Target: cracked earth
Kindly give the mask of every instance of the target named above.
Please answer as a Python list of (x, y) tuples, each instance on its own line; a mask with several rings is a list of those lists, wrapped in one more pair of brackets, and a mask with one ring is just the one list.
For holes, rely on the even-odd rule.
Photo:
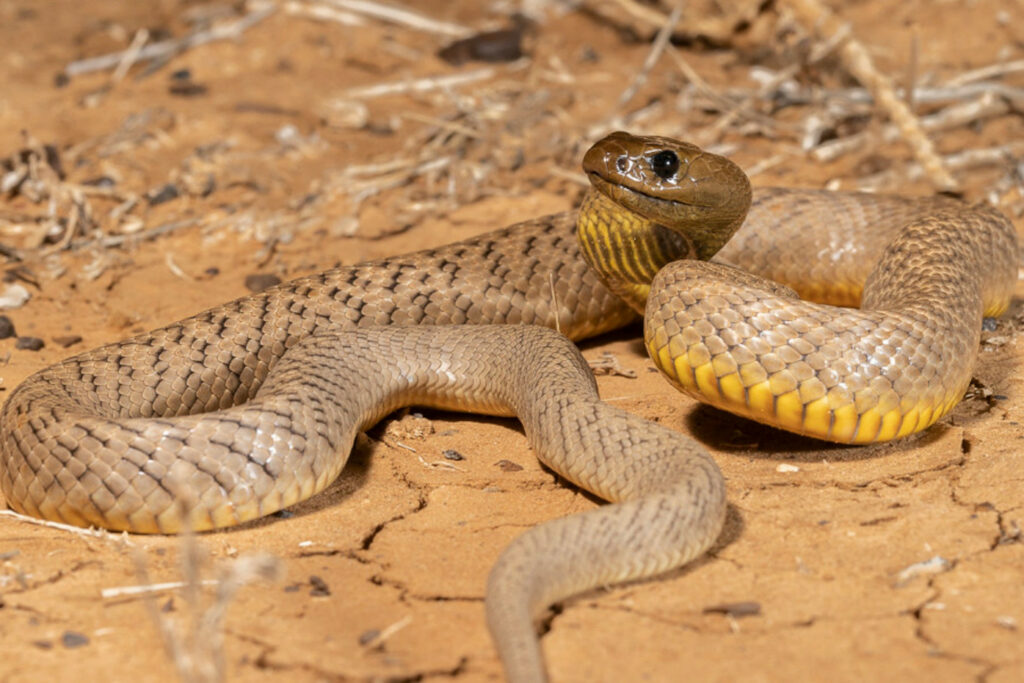
[[(1024, 680), (1024, 313), (1020, 286), (1012, 310), (985, 336), (973, 394), (931, 430), (896, 444), (846, 449), (783, 434), (699, 405), (673, 391), (652, 369), (633, 328), (583, 345), (588, 360), (609, 353), (637, 377), (599, 376), (601, 395), (618, 406), (692, 435), (711, 448), (727, 479), (730, 507), (724, 533), (707, 557), (659, 579), (590, 592), (556, 607), (545, 621), (543, 645), (554, 681), (792, 680), (1010, 682)], [(515, 421), (416, 410), (379, 426), (359, 440), (345, 472), (327, 491), (281, 515), (196, 539), (206, 556), (203, 576), (249, 552), (269, 552), (281, 560), (283, 579), (244, 586), (230, 604), (223, 630), (227, 677), (239, 681), (477, 681), (501, 679), (500, 668), (484, 625), (482, 596), (488, 570), (508, 541), (532, 525), (600, 504), (539, 466)], [(168, 94), (166, 73), (121, 83), (90, 104), (109, 75), (85, 75), (58, 89), (52, 76), (71, 60), (124, 48), (137, 28), (171, 22), (185, 3), (153, 2), (148, 13), (135, 3), (53, 2), (48, 14), (29, 1), (0, 0), (0, 69), (8, 79), (0, 92), (0, 157), (21, 148), (21, 129), (62, 149), (114, 133), (130, 116), (162, 111), (146, 144), (69, 171), (76, 179), (119, 170), (121, 182), (140, 191), (178, 177), (195, 149), (231, 139), (231, 178), (218, 177), (218, 191), (149, 207), (145, 225), (214, 214), (265, 223), (297, 210), (296, 198), (321, 188), (338, 168), (403, 153), (403, 136), (387, 133), (398, 110), (437, 115), (433, 99), (402, 97), (370, 102), (369, 127), (332, 129), (314, 114), (323, 96), (350, 86), (450, 71), (415, 32), (374, 24), (354, 39), (333, 24), (272, 17), (235, 42), (215, 43), (179, 56), (170, 69), (190, 69), (209, 94), (189, 99)], [(1, 397), (32, 372), (74, 352), (125, 337), (247, 293), (245, 276), (268, 272), (286, 279), (327, 267), (445, 243), (526, 218), (569, 209), (580, 190), (528, 158), (511, 193), (493, 194), (395, 231), (396, 204), (369, 204), (356, 235), (328, 240), (331, 230), (301, 230), (269, 242), (242, 230), (187, 228), (121, 250), (69, 252), (55, 278), (42, 278), (25, 307), (9, 313), (20, 332), (48, 341), (40, 352), (17, 349), (4, 339)], [(174, 671), (141, 597), (101, 597), (101, 590), (139, 584), (138, 560), (156, 583), (181, 581), (181, 538), (77, 535), (0, 516), (0, 680), (173, 680)], [(876, 46), (881, 65), (898, 71), (908, 55), (911, 25), (921, 44), (921, 68), (946, 72), (990, 63), (1001, 44), (987, 32), (997, 11), (1022, 12), (1017, 4), (992, 0), (944, 3), (941, 19), (926, 0), (903, 3), (895, 14), (880, 0), (847, 3), (854, 31)], [(610, 107), (649, 49), (649, 41), (629, 42), (611, 26), (573, 12), (552, 17), (534, 47), (536, 63), (575, 65), (584, 46), (608, 55), (603, 76), (583, 74), (569, 86), (560, 111), (584, 118), (596, 102)], [(758, 176), (755, 183), (817, 186), (851, 171), (852, 160), (817, 167), (796, 156)], [(705, 79), (720, 86), (742, 73), (728, 53), (696, 46), (681, 48)], [(478, 7), (426, 1), (415, 4), (422, 12), (476, 26), (492, 15)], [(981, 146), (1024, 133), (1019, 117), (959, 135), (962, 143)], [(181, 627), (194, 613), (178, 588), (154, 596), (161, 617)], [(274, 147), (274, 134), (286, 124), (317, 133), (325, 144), (286, 152)], [(746, 167), (783, 149), (782, 142), (756, 137), (742, 144), (735, 157)], [(988, 177), (971, 176), (966, 196), (982, 199)], [(83, 339), (67, 350), (50, 340), (71, 333)], [(103, 267), (95, 278), (82, 275), (99, 260)], [(425, 50), (412, 64), (401, 50)]]

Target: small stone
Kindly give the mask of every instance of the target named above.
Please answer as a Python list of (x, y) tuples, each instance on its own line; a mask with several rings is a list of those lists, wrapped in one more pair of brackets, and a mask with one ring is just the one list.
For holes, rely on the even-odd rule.
[(502, 470), (508, 472), (512, 472), (524, 470), (522, 466), (516, 463), (506, 459), (502, 459), (495, 464)]
[(85, 180), (80, 184), (93, 187), (109, 188), (116, 185), (115, 179), (107, 175), (103, 175)]
[(702, 610), (705, 614), (714, 613), (724, 614), (734, 618), (759, 615), (761, 612), (761, 607), (760, 603), (752, 601), (740, 601), (742, 602), (726, 603), (706, 607)]
[(65, 631), (61, 637), (62, 644), (67, 648), (71, 649), (81, 647), (86, 645), (90, 642), (88, 637), (81, 633), (73, 631)]
[(82, 337), (78, 335), (66, 335), (62, 336), (54, 337), (54, 342), (62, 348), (67, 348), (82, 341)]
[(180, 193), (176, 185), (170, 183), (158, 188), (150, 191), (146, 194), (146, 198), (150, 205), (157, 205), (174, 199), (178, 197)]
[(463, 455), (457, 451), (453, 449), (445, 449), (442, 453), (444, 458), (455, 461), (461, 461), (465, 459)]
[(260, 292), (269, 288), (277, 285), (282, 282), (281, 278), (272, 274), (253, 274), (246, 276), (244, 284), (246, 288), (253, 292)]
[(380, 635), (381, 633), (379, 629), (368, 629), (359, 636), (359, 644), (364, 646), (369, 644), (376, 640)]
[(309, 594), (314, 597), (326, 597), (331, 595), (331, 592), (327, 583), (321, 578), (315, 575), (311, 575), (309, 581), (309, 582), (312, 587)]
[(25, 287), (19, 283), (9, 283), (0, 294), (0, 309), (9, 309), (18, 308), (22, 306), (29, 300), (31, 295)]
[(0, 339), (6, 339), (16, 335), (15, 328), (13, 323), (8, 316), (0, 315)]
[(22, 337), (18, 337), (15, 344), (16, 349), (22, 350), (37, 351), (41, 350), (45, 345), (44, 341), (41, 338), (24, 336)]

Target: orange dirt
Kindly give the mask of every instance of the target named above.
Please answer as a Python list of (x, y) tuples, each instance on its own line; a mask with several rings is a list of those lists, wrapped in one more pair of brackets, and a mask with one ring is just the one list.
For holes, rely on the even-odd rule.
[[(435, 56), (448, 37), (368, 19), (360, 29), (278, 11), (235, 39), (193, 47), (147, 77), (139, 65), (115, 83), (110, 69), (55, 83), (55, 76), (71, 61), (125, 49), (141, 27), (155, 40), (187, 33), (187, 18), (212, 9), (237, 19), (232, 3), (0, 0), (0, 158), (26, 147), (21, 131), (60, 150), (70, 183), (109, 175), (122, 197), (86, 196), (96, 223), (75, 236), (74, 249), (45, 257), (48, 204), (18, 193), (0, 194), (0, 244), (24, 250), (30, 302), (8, 313), (20, 334), (45, 340), (37, 353), (3, 340), (2, 396), (34, 371), (77, 351), (117, 340), (247, 293), (245, 276), (260, 273), (289, 278), (323, 268), (448, 242), (526, 218), (571, 208), (582, 187), (552, 167), (575, 171), (582, 149), (614, 123), (612, 114), (654, 106), (654, 117), (629, 127), (723, 143), (744, 167), (781, 154), (754, 182), (821, 187), (834, 177), (850, 188), (857, 178), (904, 163), (910, 153), (898, 142), (820, 164), (800, 153), (794, 127), (808, 110), (764, 111), (780, 125), (753, 132), (748, 117), (720, 122), (720, 114), (681, 101), (686, 80), (667, 54), (625, 108), (616, 102), (650, 51), (650, 28), (623, 16), (615, 3), (591, 3), (603, 12), (551, 10), (528, 35), (529, 60), (513, 65), (449, 65)], [(610, 351), (639, 377), (600, 376), (601, 394), (616, 405), (696, 436), (712, 449), (726, 476), (731, 504), (726, 530), (709, 557), (657, 580), (597, 591), (566, 602), (552, 619), (543, 643), (554, 681), (795, 680), (1024, 681), (1024, 447), (1024, 345), (1017, 302), (982, 348), (978, 389), (948, 417), (916, 439), (870, 448), (841, 448), (793, 437), (700, 406), (671, 390), (644, 355), (635, 329), (585, 345), (588, 359)], [(487, 571), (508, 541), (530, 525), (597, 505), (538, 465), (515, 421), (431, 413), (390, 422), (361, 441), (343, 475), (328, 491), (278, 517), (197, 539), (216, 565), (257, 550), (281, 557), (285, 579), (243, 587), (230, 604), (223, 631), (225, 664), (230, 680), (496, 680), (501, 671), (484, 625), (482, 598)], [(175, 671), (141, 599), (101, 597), (101, 589), (138, 584), (137, 557), (155, 582), (181, 580), (181, 538), (81, 536), (0, 516), (0, 680), (169, 680)], [(904, 81), (915, 41), (917, 78), (947, 79), (965, 70), (1023, 57), (1022, 9), (1014, 0), (861, 2), (838, 4), (883, 70)], [(783, 69), (809, 47), (767, 10), (738, 35), (728, 29), (675, 48), (713, 89), (752, 88), (751, 64)], [(451, 167), (387, 186), (357, 204), (346, 168), (396, 159), (426, 160), (449, 155)], [(348, 88), (474, 71), (494, 67), (493, 77), (444, 90), (364, 99), (365, 112), (344, 95)], [(1002, 144), (1024, 135), (1020, 116), (1008, 115), (943, 134), (938, 147), (945, 153)], [(484, 4), (407, 1), (425, 15), (480, 29), (504, 25)], [(983, 200), (1005, 170), (988, 167), (958, 174), (968, 199)], [(155, 238), (101, 247), (96, 237), (196, 219)], [(829, 58), (800, 71), (805, 82), (833, 88), (850, 86)], [(182, 195), (152, 206), (143, 197), (118, 220), (110, 216), (118, 202), (174, 182)], [(193, 612), (179, 589), (156, 597), (162, 617), (184, 626)], [(760, 3), (690, 3), (679, 28), (692, 31), (716, 7)], [(902, 192), (927, 192), (920, 180), (895, 185)], [(71, 335), (83, 338), (65, 350), (54, 340)], [(60, 217), (72, 211), (66, 197), (55, 205)], [(442, 458), (446, 448), (465, 456), (456, 463)]]

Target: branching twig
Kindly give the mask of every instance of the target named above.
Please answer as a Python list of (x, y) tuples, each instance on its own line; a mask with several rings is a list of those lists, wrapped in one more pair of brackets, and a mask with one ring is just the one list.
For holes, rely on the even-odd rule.
[[(875, 68), (873, 62), (864, 46), (851, 36), (839, 48), (839, 55), (848, 71), (871, 92), (877, 104), (886, 112), (899, 129), (930, 180), (938, 189), (951, 191), (957, 189), (957, 184), (944, 165), (933, 144), (922, 129), (918, 120), (898, 95), (890, 79)], [(789, 5), (806, 25), (827, 38), (849, 29), (817, 0), (787, 0)]]
[(75, 61), (70, 63), (65, 67), (64, 72), (68, 77), (117, 67), (133, 55), (136, 62), (168, 58), (175, 54), (200, 45), (220, 40), (234, 39), (250, 28), (268, 17), (276, 11), (276, 5), (267, 5), (251, 12), (236, 21), (193, 33), (179, 39), (172, 39), (149, 44), (138, 49), (131, 47), (123, 51)]

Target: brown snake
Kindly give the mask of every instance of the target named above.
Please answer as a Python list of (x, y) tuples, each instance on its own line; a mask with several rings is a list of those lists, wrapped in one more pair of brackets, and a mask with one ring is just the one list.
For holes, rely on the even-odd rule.
[[(1017, 242), (1012, 224), (995, 211), (942, 199), (914, 199), (779, 189), (756, 190), (744, 226), (719, 257), (820, 299), (856, 304), (864, 288), (864, 310), (838, 309), (795, 300), (789, 290), (725, 265), (678, 258), (710, 258), (739, 226), (752, 198), (748, 180), (732, 162), (675, 141), (616, 133), (595, 144), (583, 163), (594, 184), (578, 218), (575, 212), (535, 220), (437, 249), (326, 271), (248, 296), (158, 330), (73, 357), (32, 376), (13, 393), (0, 414), (0, 490), (15, 510), (68, 523), (147, 532), (224, 527), (270, 513), (316, 494), (340, 474), (356, 434), (400, 406), (416, 404), (519, 417), (537, 456), (555, 472), (614, 504), (546, 523), (523, 534), (502, 555), (487, 581), (487, 619), (511, 681), (544, 680), (544, 666), (531, 619), (551, 603), (594, 586), (652, 575), (692, 560), (713, 543), (725, 517), (722, 475), (704, 449), (685, 436), (601, 403), (591, 374), (575, 347), (547, 326), (577, 340), (625, 325), (646, 305), (645, 339), (653, 357), (670, 380), (716, 405), (797, 431), (841, 441), (880, 440), (927, 427), (961, 398), (974, 365), (983, 310), (993, 315), (1006, 307), (1016, 272)], [(185, 490), (194, 503), (183, 521), (174, 497)], [(459, 323), (523, 323), (527, 325), (451, 327)]]

